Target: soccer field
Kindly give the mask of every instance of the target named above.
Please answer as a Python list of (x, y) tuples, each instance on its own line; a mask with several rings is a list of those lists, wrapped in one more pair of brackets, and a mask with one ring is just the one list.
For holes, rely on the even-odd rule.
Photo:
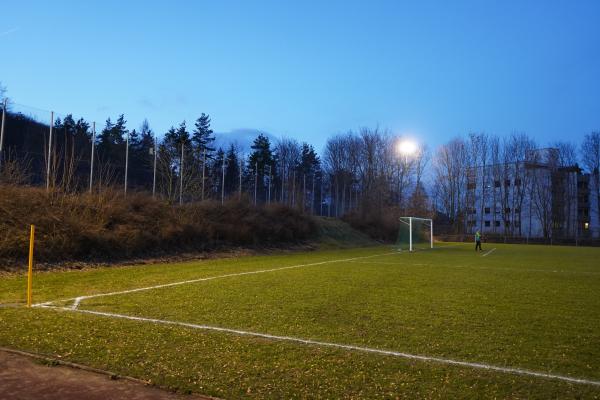
[[(163, 387), (227, 398), (287, 398), (310, 397), (333, 398), (477, 398), (486, 397), (543, 398), (600, 398), (600, 249), (586, 248), (488, 244), (477, 254), (471, 244), (440, 243), (433, 250), (410, 253), (386, 247), (232, 258), (175, 264), (164, 264), (36, 274), (34, 285), (34, 308), (0, 307), (0, 345), (44, 354), (143, 379)], [(24, 301), (24, 276), (0, 277), (0, 304)]]

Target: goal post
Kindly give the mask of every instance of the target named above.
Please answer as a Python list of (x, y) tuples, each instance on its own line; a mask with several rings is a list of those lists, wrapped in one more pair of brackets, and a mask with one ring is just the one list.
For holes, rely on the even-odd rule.
[(406, 250), (411, 251), (429, 249), (433, 248), (433, 223), (432, 219), (407, 216), (398, 218), (400, 223), (397, 244), (399, 250)]

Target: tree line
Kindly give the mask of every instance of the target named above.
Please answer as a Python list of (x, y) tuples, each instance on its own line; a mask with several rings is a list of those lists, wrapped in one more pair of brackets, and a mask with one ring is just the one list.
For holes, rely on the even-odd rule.
[[(411, 155), (399, 154), (397, 147), (402, 138), (378, 129), (363, 128), (358, 131), (332, 137), (327, 142), (323, 155), (325, 171), (330, 183), (331, 196), (340, 213), (355, 212), (363, 216), (376, 213), (378, 217), (408, 215), (437, 218), (438, 229), (454, 233), (470, 232), (484, 227), (486, 214), (499, 215), (502, 226), (497, 229), (493, 223), (489, 228), (504, 236), (530, 237), (532, 223), (520, 224), (522, 217), (534, 219), (542, 228), (544, 238), (555, 236), (572, 237), (578, 235), (578, 204), (590, 203), (583, 217), (593, 225), (591, 209), (600, 209), (600, 131), (586, 134), (579, 148), (571, 142), (559, 141), (542, 146), (525, 133), (514, 133), (504, 137), (483, 133), (473, 133), (451, 139), (431, 153), (427, 147), (422, 145)], [(579, 181), (582, 172), (589, 172), (589, 181)], [(583, 198), (589, 189), (590, 196)]]
[[(499, 204), (503, 220), (518, 220), (526, 207), (544, 228), (544, 235), (550, 235), (556, 212), (556, 198), (553, 207), (549, 191), (551, 175), (541, 173), (535, 168), (511, 169), (510, 165), (541, 163), (535, 150), (542, 146), (525, 133), (515, 133), (505, 137), (483, 133), (473, 133), (452, 139), (432, 151), (422, 144), (411, 154), (399, 154), (397, 146), (401, 138), (385, 130), (365, 128), (329, 137), (320, 157), (311, 144), (284, 137), (273, 144), (267, 135), (257, 135), (247, 155), (233, 144), (225, 148), (216, 147), (210, 116), (204, 112), (190, 125), (185, 121), (171, 127), (159, 140), (146, 120), (138, 129), (129, 130), (123, 113), (114, 120), (108, 118), (102, 127), (95, 127), (90, 122), (68, 115), (53, 122), (53, 141), (49, 152), (49, 126), (21, 113), (11, 112), (9, 107), (6, 118), (1, 178), (6, 182), (40, 184), (48, 178), (50, 186), (65, 191), (99, 190), (123, 185), (123, 190), (143, 190), (172, 203), (239, 198), (258, 204), (279, 202), (321, 215), (339, 217), (347, 215), (393, 219), (400, 215), (434, 217), (454, 232), (467, 232), (474, 226), (483, 226), (483, 210), (479, 210), (478, 220), (474, 220), (474, 207), (484, 207), (483, 202), (476, 202), (474, 188), (479, 187), (481, 196), (491, 195), (493, 204)], [(591, 174), (594, 202), (600, 208), (600, 132), (586, 134), (580, 147), (565, 141), (548, 144), (555, 149), (551, 169), (581, 168)], [(563, 207), (568, 207), (570, 196), (577, 196), (577, 181), (569, 181), (565, 187)], [(520, 227), (512, 224), (507, 234), (520, 236), (526, 234)], [(509, 191), (504, 184), (496, 185), (509, 179), (520, 183)], [(564, 218), (572, 218), (572, 213), (564, 212)]]
[(243, 198), (258, 204), (278, 202), (316, 213), (321, 211), (324, 200), (322, 192), (323, 180), (320, 159), (312, 145), (291, 139), (283, 139), (274, 144), (265, 133), (256, 137), (247, 155), (232, 143), (225, 148), (215, 146), (215, 135), (212, 129), (210, 115), (202, 113), (190, 127), (185, 120), (172, 127), (159, 139), (146, 120), (136, 129), (128, 130), (126, 117), (122, 113), (114, 121), (109, 117), (101, 128), (81, 118), (77, 119), (70, 114), (62, 118), (55, 118), (52, 125), (52, 139), (50, 139), (50, 126), (27, 114), (11, 111), (9, 107), (5, 117), (5, 129), (1, 177), (5, 183), (22, 184), (46, 184), (53, 189), (66, 192), (99, 191), (109, 187), (151, 192), (156, 196), (172, 203)]

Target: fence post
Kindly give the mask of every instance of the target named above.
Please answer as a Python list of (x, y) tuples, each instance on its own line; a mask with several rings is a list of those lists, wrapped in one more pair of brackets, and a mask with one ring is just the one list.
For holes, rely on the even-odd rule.
[(272, 203), (271, 202), (271, 191), (272, 173), (272, 167), (273, 166), (269, 165), (269, 174), (268, 199), (268, 204)]
[(46, 176), (47, 174), (46, 181), (46, 188), (48, 192), (50, 185), (51, 162), (52, 142), (53, 127), (54, 121), (54, 113), (55, 112), (51, 111), (51, 118), (49, 129), (49, 139), (48, 148), (47, 167)]
[(181, 152), (180, 167), (180, 191), (179, 202), (181, 206), (183, 203), (183, 189), (184, 169), (184, 143), (182, 142)]
[(154, 152), (153, 173), (153, 180), (152, 193), (152, 197), (155, 198), (156, 184), (157, 161), (157, 152), (158, 154), (157, 139), (155, 134), (154, 139)]
[(225, 159), (223, 159), (222, 166), (222, 176), (221, 199), (221, 203), (223, 206), (224, 202), (224, 193), (225, 175)]
[(257, 203), (257, 186), (258, 168), (258, 164), (256, 161), (255, 166), (255, 175), (254, 194), (254, 204), (256, 207)]
[(239, 177), (239, 200), (241, 200), (242, 196), (242, 180), (243, 162), (243, 157), (244, 156), (240, 157)]
[(295, 189), (296, 179), (295, 181), (296, 176), (296, 172), (294, 169), (292, 176), (292, 197), (291, 201), (292, 207), (295, 207), (296, 203)]
[(30, 237), (29, 250), (28, 269), (27, 292), (27, 306), (31, 308), (32, 302), (32, 292), (33, 256), (34, 246), (35, 226), (31, 224), (30, 229)]
[(285, 201), (285, 181), (286, 177), (284, 164), (283, 166), (282, 164), (281, 173), (281, 184), (280, 203), (282, 204), (286, 204)]
[(302, 206), (303, 212), (306, 211), (306, 174), (303, 174), (303, 187), (302, 202)]
[(320, 209), (319, 216), (323, 216), (323, 190), (324, 186), (323, 181), (323, 175), (321, 172), (321, 178), (320, 193), (320, 197), (319, 195), (320, 201)]
[(313, 172), (312, 182), (311, 199), (311, 214), (315, 214), (315, 172)]
[(205, 191), (205, 174), (206, 154), (206, 149), (205, 147), (203, 153), (202, 172), (202, 189), (201, 200), (204, 201)]
[(2, 166), (3, 156), (3, 145), (4, 137), (5, 123), (6, 115), (7, 99), (5, 98), (3, 102), (2, 117), (2, 119), (0, 127), (0, 167)]
[(332, 183), (330, 181), (329, 186), (329, 193), (328, 210), (328, 217), (331, 217), (331, 209), (333, 201), (332, 187)]
[(91, 152), (90, 169), (89, 188), (89, 192), (92, 193), (93, 183), (94, 160), (95, 145), (96, 135), (95, 126), (96, 122), (92, 122), (92, 135)]

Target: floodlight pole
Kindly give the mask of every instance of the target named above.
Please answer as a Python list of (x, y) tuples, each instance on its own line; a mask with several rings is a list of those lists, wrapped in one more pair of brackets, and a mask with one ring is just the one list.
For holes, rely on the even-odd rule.
[(93, 181), (94, 161), (95, 145), (96, 135), (96, 131), (95, 122), (93, 122), (92, 125), (92, 137), (91, 150), (90, 169), (89, 190), (90, 193), (92, 193), (93, 185)]
[(51, 118), (49, 130), (49, 140), (48, 149), (47, 168), (46, 175), (47, 173), (46, 182), (46, 187), (47, 191), (49, 190), (50, 186), (50, 178), (51, 158), (52, 142), (52, 138), (54, 119), (54, 113), (55, 112), (51, 111)]
[(0, 128), (0, 168), (2, 164), (3, 148), (4, 135), (5, 125), (6, 114), (7, 102), (7, 98), (5, 98), (3, 102), (2, 116), (2, 120)]

